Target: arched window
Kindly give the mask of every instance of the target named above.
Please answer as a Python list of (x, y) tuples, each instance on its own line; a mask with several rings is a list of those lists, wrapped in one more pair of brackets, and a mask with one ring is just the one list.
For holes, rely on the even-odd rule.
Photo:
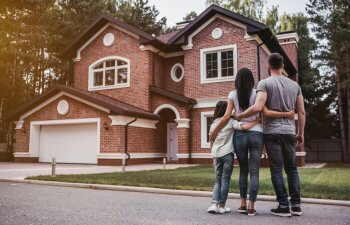
[(115, 56), (109, 56), (111, 57), (106, 57), (99, 60), (90, 65), (89, 70), (89, 90), (96, 90), (116, 88), (129, 87), (130, 85), (130, 65), (129, 60), (121, 57)]

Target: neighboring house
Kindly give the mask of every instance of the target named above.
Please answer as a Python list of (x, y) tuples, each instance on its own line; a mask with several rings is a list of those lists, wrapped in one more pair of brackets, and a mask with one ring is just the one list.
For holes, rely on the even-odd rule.
[[(235, 74), (239, 68), (246, 67), (253, 71), (256, 81), (267, 77), (267, 57), (272, 52), (279, 52), (285, 59), (285, 75), (297, 80), (297, 33), (284, 33), (275, 37), (265, 25), (217, 6), (213, 5), (208, 8), (193, 21), (179, 23), (176, 31), (157, 37), (108, 16), (101, 16), (76, 39), (64, 53), (63, 57), (74, 61), (74, 82), (73, 87), (58, 85), (34, 99), (22, 108), (12, 114), (9, 119), (16, 122), (16, 146), (14, 154), (16, 162), (50, 162), (54, 156), (59, 163), (82, 163), (120, 165), (123, 158), (128, 158), (128, 164), (158, 161), (165, 157), (170, 161), (182, 163), (207, 163), (211, 161), (208, 137), (208, 131), (215, 104), (220, 100), (226, 100), (229, 92), (234, 89)], [(303, 162), (304, 152), (298, 152), (299, 164)]]

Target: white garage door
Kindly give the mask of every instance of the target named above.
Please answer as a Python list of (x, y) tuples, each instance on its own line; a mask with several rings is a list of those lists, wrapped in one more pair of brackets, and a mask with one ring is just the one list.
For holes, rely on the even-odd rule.
[(97, 123), (91, 123), (87, 124), (43, 125), (40, 130), (39, 159), (40, 162), (52, 162), (52, 157), (56, 157), (56, 161), (59, 163), (80, 163), (97, 164)]

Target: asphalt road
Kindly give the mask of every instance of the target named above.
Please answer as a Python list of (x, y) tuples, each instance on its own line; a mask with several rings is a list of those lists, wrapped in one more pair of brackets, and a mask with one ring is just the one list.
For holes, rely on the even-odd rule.
[[(206, 213), (206, 209), (210, 203), (210, 198), (140, 193), (97, 190), (61, 187), (0, 182), (0, 225), (9, 224), (13, 225), (48, 224), (85, 224), (103, 225), (116, 224), (157, 224), (161, 225), (174, 224), (241, 224), (261, 225), (266, 224), (272, 225), (303, 224), (331, 225), (350, 224), (350, 207), (303, 204), (304, 216), (300, 217), (282, 218), (270, 215), (269, 210), (277, 204), (270, 202), (257, 202), (256, 206), (258, 213), (254, 218), (234, 212), (223, 215), (214, 215)], [(235, 210), (238, 206), (239, 200), (228, 200), (228, 206)]]

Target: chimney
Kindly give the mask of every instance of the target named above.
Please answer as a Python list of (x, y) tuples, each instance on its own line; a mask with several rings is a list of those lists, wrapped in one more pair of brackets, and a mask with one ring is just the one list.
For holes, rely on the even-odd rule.
[[(277, 34), (276, 37), (278, 40), (281, 46), (284, 50), (288, 56), (292, 63), (298, 71), (298, 43), (299, 39), (298, 34), (294, 31), (288, 31), (286, 32), (282, 32)], [(296, 82), (298, 77), (296, 75)]]

